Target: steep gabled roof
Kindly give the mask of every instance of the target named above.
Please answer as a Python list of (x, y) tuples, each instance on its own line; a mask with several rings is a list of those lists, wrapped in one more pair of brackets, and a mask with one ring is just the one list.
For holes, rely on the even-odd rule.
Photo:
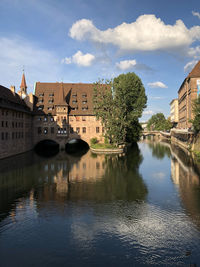
[(23, 72), (22, 79), (21, 83), (20, 88), (27, 88), (25, 77), (24, 73)]
[(60, 83), (59, 86), (58, 98), (57, 105), (67, 105), (65, 98), (64, 88), (63, 83)]
[(195, 78), (199, 77), (200, 79), (200, 61), (198, 61), (198, 62), (194, 67), (190, 73), (188, 74), (188, 78)]
[(30, 111), (30, 110), (23, 100), (20, 97), (17, 93), (14, 93), (9, 89), (5, 87), (0, 85), (0, 106), (9, 108), (19, 110), (26, 111)]

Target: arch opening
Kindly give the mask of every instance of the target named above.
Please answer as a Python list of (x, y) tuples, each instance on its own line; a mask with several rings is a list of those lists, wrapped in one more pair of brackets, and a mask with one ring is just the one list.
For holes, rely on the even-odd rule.
[(77, 156), (85, 154), (89, 150), (89, 146), (87, 142), (86, 142), (81, 139), (73, 139), (69, 141), (65, 146), (65, 151), (70, 154), (74, 154), (76, 155), (77, 153)]
[(46, 157), (50, 157), (56, 155), (59, 151), (59, 144), (56, 142), (52, 140), (48, 139), (44, 140), (43, 140), (36, 144), (34, 148), (35, 151), (38, 155)]

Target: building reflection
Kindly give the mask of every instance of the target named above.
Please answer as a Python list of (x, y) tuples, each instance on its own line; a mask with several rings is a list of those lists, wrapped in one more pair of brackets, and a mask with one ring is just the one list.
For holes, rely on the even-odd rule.
[(187, 155), (188, 154), (176, 146), (172, 145), (171, 146), (171, 177), (174, 183), (178, 188), (180, 197), (181, 197), (182, 202), (186, 211), (192, 218), (196, 224), (200, 227), (200, 223), (199, 219), (200, 213), (200, 176), (198, 170), (197, 171), (198, 166), (195, 167), (192, 158)]
[[(15, 218), (16, 209), (19, 210), (20, 206), (27, 205), (23, 199), (29, 199), (29, 210), (36, 206), (30, 203), (36, 203), (37, 209), (47, 208), (51, 210), (51, 205), (48, 204), (52, 202), (61, 208), (65, 205), (67, 201), (90, 201), (105, 202), (117, 200), (129, 201), (140, 200), (145, 200), (147, 193), (147, 189), (139, 172), (139, 167), (142, 161), (142, 156), (137, 146), (125, 155), (112, 155), (94, 154), (90, 151), (83, 155), (78, 156), (74, 156), (61, 152), (52, 158), (42, 158), (32, 152), (16, 157), (4, 160), (4, 168), (0, 174), (0, 221), (9, 216)], [(15, 164), (11, 165), (14, 160)]]

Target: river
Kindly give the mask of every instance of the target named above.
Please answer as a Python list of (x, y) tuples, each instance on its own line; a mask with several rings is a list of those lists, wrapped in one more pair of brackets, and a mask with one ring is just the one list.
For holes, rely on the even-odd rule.
[(38, 155), (33, 151), (0, 161), (0, 266), (116, 266), (189, 266), (193, 263), (200, 267), (200, 184), (199, 175), (200, 165), (193, 165), (193, 160), (177, 147), (166, 143), (154, 143), (146, 140), (131, 148), (123, 155), (97, 155), (90, 152), (70, 155), (65, 152), (60, 152), (55, 156), (47, 158)]

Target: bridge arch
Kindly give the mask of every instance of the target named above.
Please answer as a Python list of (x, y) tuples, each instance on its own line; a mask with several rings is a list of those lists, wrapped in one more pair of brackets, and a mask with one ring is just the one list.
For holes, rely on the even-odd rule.
[(66, 152), (71, 153), (77, 152), (78, 151), (88, 151), (89, 147), (89, 144), (84, 140), (80, 138), (72, 138), (70, 139), (69, 139), (65, 146), (65, 148)]
[(51, 156), (57, 154), (59, 151), (59, 145), (55, 140), (49, 139), (42, 139), (44, 140), (40, 140), (34, 147), (34, 149), (39, 155), (46, 156)]

